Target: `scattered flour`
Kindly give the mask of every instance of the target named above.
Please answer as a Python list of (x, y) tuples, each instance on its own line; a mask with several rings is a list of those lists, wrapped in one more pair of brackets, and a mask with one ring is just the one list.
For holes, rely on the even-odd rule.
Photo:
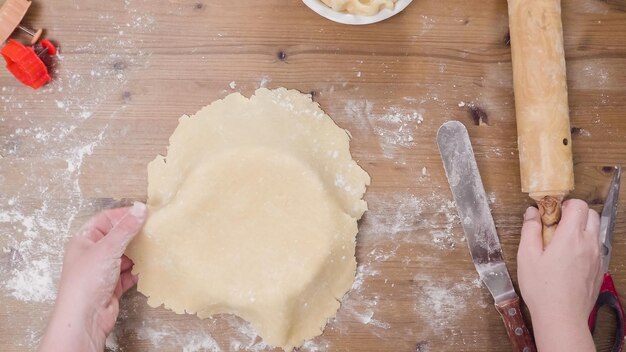
[[(407, 192), (386, 194), (368, 193), (366, 197), (370, 208), (361, 224), (360, 233), (362, 243), (366, 243), (372, 248), (360, 257), (355, 280), (351, 289), (342, 300), (342, 305), (336, 316), (331, 319), (327, 328), (343, 334), (347, 332), (351, 324), (360, 324), (369, 326), (368, 331), (378, 337), (383, 337), (385, 331), (392, 328), (392, 323), (379, 318), (384, 312), (379, 304), (383, 295), (371, 290), (370, 280), (383, 280), (389, 287), (394, 287), (394, 283), (389, 282), (383, 276), (380, 264), (398, 257), (399, 248), (417, 243), (430, 245), (435, 249), (447, 251), (454, 249), (456, 245), (464, 240), (462, 232), (454, 233), (453, 228), (459, 221), (454, 203), (450, 200), (435, 193), (422, 199)], [(432, 301), (443, 291), (434, 292), (437, 286), (433, 284), (428, 292)], [(403, 264), (416, 259), (411, 255), (402, 258)], [(465, 285), (456, 288), (459, 294), (470, 286)], [(415, 302), (417, 306), (423, 299), (415, 295)], [(440, 309), (440, 305), (431, 309), (431, 314), (438, 315), (432, 309)]]
[(152, 319), (150, 322), (144, 321), (142, 326), (136, 330), (137, 337), (150, 343), (154, 348), (159, 350), (168, 347), (176, 347), (181, 348), (183, 352), (195, 352), (200, 351), (221, 352), (222, 350), (214, 338), (204, 331), (182, 331), (161, 321)]
[(110, 352), (116, 352), (120, 351), (120, 349), (117, 338), (117, 334), (115, 330), (107, 337), (107, 338), (105, 342), (105, 348)]
[[(454, 202), (435, 192), (425, 198), (420, 198), (408, 192), (404, 193), (376, 194), (372, 193), (365, 194), (370, 208), (365, 215), (361, 225), (360, 232), (361, 236), (366, 237), (368, 242), (384, 242), (392, 240), (396, 244), (401, 242), (410, 243), (421, 243), (428, 244), (437, 249), (454, 249), (458, 243), (465, 240), (462, 231), (453, 231), (454, 227), (460, 223)], [(429, 234), (429, 238), (419, 235), (425, 232)], [(381, 257), (381, 252), (374, 252), (376, 256)], [(389, 256), (396, 254), (390, 253)]]
[(374, 104), (367, 100), (349, 100), (344, 107), (344, 112), (350, 117), (362, 128), (366, 128), (370, 130), (378, 137), (380, 146), (384, 157), (388, 159), (392, 159), (401, 157), (401, 151), (415, 146), (416, 133), (418, 126), (423, 123), (424, 119), (423, 115), (424, 109), (413, 109), (393, 106), (384, 109), (382, 114), (374, 114)]
[(22, 301), (47, 302), (52, 302), (55, 298), (55, 287), (51, 275), (52, 267), (50, 261), (46, 259), (38, 259), (26, 264), (22, 270), (15, 270), (9, 280), (4, 283), (5, 287), (15, 299)]
[(367, 278), (379, 275), (380, 271), (373, 269), (367, 265), (361, 265), (357, 267), (355, 279), (351, 288), (351, 291), (360, 291), (362, 288), (364, 283)]
[(367, 127), (367, 123), (372, 115), (373, 111), (374, 105), (373, 103), (367, 100), (348, 100), (344, 107), (344, 112), (355, 121), (355, 123), (361, 124), (363, 126)]
[(610, 75), (608, 69), (604, 67), (601, 64), (597, 63), (592, 65), (588, 65), (583, 68), (584, 79), (587, 84), (591, 82), (595, 83), (599, 87), (605, 87), (609, 81)]
[[(60, 273), (63, 248), (73, 226), (74, 220), (81, 211), (93, 212), (98, 207), (83, 198), (79, 183), (81, 168), (86, 157), (107, 142), (108, 124), (92, 117), (98, 115), (115, 116), (126, 108), (124, 102), (114, 109), (100, 111), (100, 107), (114, 99), (123, 96), (125, 87), (133, 74), (149, 66), (150, 53), (142, 49), (143, 37), (157, 25), (154, 18), (144, 10), (137, 10), (135, 0), (125, 0), (123, 7), (124, 11), (104, 12), (95, 19), (112, 30), (93, 36), (87, 44), (66, 42), (53, 63), (53, 81), (39, 90), (28, 90), (13, 81), (6, 81), (10, 86), (0, 86), (0, 121), (7, 126), (21, 126), (0, 136), (1, 165), (16, 172), (0, 175), (0, 192), (7, 201), (0, 203), (0, 246), (5, 254), (0, 261), (0, 300), (11, 299), (29, 303), (40, 303), (42, 315), (38, 325), (34, 323), (32, 329), (38, 333), (25, 332), (22, 338), (14, 337), (30, 351), (38, 344), (46, 310), (50, 309), (56, 295), (56, 283)], [(54, 118), (43, 118), (31, 109), (34, 105), (54, 113)], [(106, 342), (109, 350), (118, 350), (115, 335)], [(207, 345), (200, 340), (196, 345)], [(73, 55), (64, 55), (64, 50)]]
[(399, 147), (409, 148), (415, 145), (415, 131), (419, 124), (423, 123), (423, 117), (421, 112), (413, 110), (406, 110), (395, 107), (391, 107), (386, 110), (384, 115), (373, 117), (374, 129), (379, 138), (384, 157), (389, 158), (394, 158), (396, 151)]
[(259, 87), (260, 88), (267, 88), (269, 82), (271, 82), (271, 78), (268, 76), (263, 76), (260, 78)]
[[(58, 159), (65, 159), (68, 165), (66, 170), (57, 170), (52, 179), (39, 179), (34, 175), (26, 180), (22, 188), (10, 192), (14, 194), (7, 207), (0, 208), (0, 226), (0, 230), (6, 241), (4, 245), (12, 254), (4, 282), (0, 284), (4, 292), (21, 301), (49, 303), (53, 302), (56, 296), (55, 282), (59, 275), (63, 250), (64, 240), (69, 234), (71, 224), (83, 205), (78, 179), (82, 162), (85, 156), (93, 153), (93, 148), (103, 140), (104, 132), (101, 132), (98, 138), (82, 146), (68, 148), (64, 150), (50, 150), (46, 157), (51, 161)], [(22, 199), (27, 197), (34, 197), (41, 200), (40, 207), (29, 213), (23, 209)], [(48, 191), (51, 187), (68, 195), (66, 199), (56, 200)], [(42, 165), (21, 165), (27, 168), (38, 168)]]
[[(483, 298), (481, 291), (483, 289), (482, 284), (478, 278), (468, 279), (463, 279), (456, 281), (449, 278), (444, 278), (440, 277), (434, 278), (419, 274), (413, 279), (417, 284), (417, 289), (415, 290), (416, 304), (414, 308), (416, 312), (428, 326), (433, 334), (446, 334), (448, 329), (455, 326), (457, 321), (461, 320), (462, 316), (466, 311), (466, 307), (470, 304), (477, 305), (482, 308), (487, 308), (488, 304)], [(472, 292), (480, 297), (474, 302), (468, 301), (468, 298), (473, 296)]]
[(202, 335), (204, 336), (199, 336), (193, 337), (182, 348), (183, 352), (209, 351), (216, 352), (220, 352), (221, 350), (214, 339), (207, 335)]
[(488, 200), (490, 206), (491, 205), (495, 204), (497, 197), (495, 192), (491, 192), (487, 193), (487, 195)]
[(315, 338), (317, 339), (306, 341), (303, 345), (299, 350), (305, 352), (303, 351), (314, 352), (326, 352), (332, 350), (328, 347), (330, 347), (329, 343), (323, 340), (320, 342), (316, 341), (318, 340), (322, 340), (319, 338)]
[(420, 34), (424, 34), (428, 32), (432, 29), (433, 29), (436, 22), (437, 21), (433, 18), (425, 15), (420, 15), (421, 30)]
[(585, 137), (589, 137), (591, 136), (591, 132), (588, 130), (583, 128), (579, 128), (578, 131), (577, 135)]
[(444, 200), (435, 213), (438, 218), (445, 217), (444, 228), (437, 228), (435, 223), (429, 221), (431, 229), (430, 233), (432, 237), (432, 241), (439, 249), (454, 249), (459, 241), (466, 241), (463, 233), (455, 234), (452, 230), (456, 224), (460, 223), (459, 217), (456, 208), (455, 202), (451, 200)]
[(232, 337), (229, 343), (230, 351), (239, 351), (260, 352), (269, 348), (269, 346), (264, 342), (261, 339), (257, 334), (255, 330), (250, 323), (231, 315), (226, 318), (230, 326), (236, 330), (238, 336)]

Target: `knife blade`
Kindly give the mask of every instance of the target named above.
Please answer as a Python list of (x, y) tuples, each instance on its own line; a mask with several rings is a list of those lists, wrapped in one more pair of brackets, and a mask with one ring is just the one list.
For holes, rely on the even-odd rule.
[(519, 306), (519, 298), (514, 289), (502, 255), (502, 251), (494, 222), (490, 210), (467, 130), (463, 124), (457, 121), (450, 121), (443, 124), (437, 132), (437, 144), (442, 157), (445, 171), (453, 196), (469, 248), (473, 263), (481, 279), (490, 292), (494, 299), (496, 307), (500, 313), (507, 329), (508, 335), (516, 350), (527, 352), (536, 350), (531, 336), (524, 323)]

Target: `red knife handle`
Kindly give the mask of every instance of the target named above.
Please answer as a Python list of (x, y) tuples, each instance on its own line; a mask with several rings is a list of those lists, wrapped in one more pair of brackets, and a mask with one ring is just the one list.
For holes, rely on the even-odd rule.
[(516, 298), (506, 301), (500, 304), (495, 304), (496, 307), (501, 316), (506, 328), (508, 336), (513, 346), (513, 351), (520, 352), (536, 352), (536, 347), (533, 339), (525, 324), (520, 307), (519, 298)]
[(624, 344), (625, 330), (625, 316), (623, 307), (618, 295), (612, 277), (608, 271), (604, 275), (599, 295), (592, 311), (589, 317), (588, 324), (591, 331), (593, 333), (595, 329), (598, 310), (605, 305), (612, 309), (617, 317), (617, 326), (615, 334), (615, 338), (613, 347), (611, 351), (614, 352), (621, 352)]

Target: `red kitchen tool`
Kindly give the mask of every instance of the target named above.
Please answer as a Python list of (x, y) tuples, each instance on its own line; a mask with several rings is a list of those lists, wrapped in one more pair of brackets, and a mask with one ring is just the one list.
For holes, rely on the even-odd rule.
[(47, 52), (50, 55), (56, 55), (57, 49), (49, 40), (42, 40), (41, 45), (43, 49), (37, 54), (32, 47), (27, 47), (14, 40), (9, 40), (6, 46), (2, 48), (1, 53), (7, 63), (7, 69), (22, 83), (35, 89), (39, 88), (51, 80), (47, 67), (40, 56)]
[(615, 339), (612, 352), (617, 352), (622, 351), (624, 343), (625, 332), (625, 315), (623, 307), (615, 287), (614, 282), (608, 268), (612, 252), (612, 241), (616, 218), (621, 175), (621, 166), (618, 166), (614, 175), (609, 192), (605, 201), (604, 206), (601, 216), (600, 229), (600, 239), (602, 259), (601, 265), (604, 275), (598, 298), (588, 320), (589, 327), (592, 333), (595, 329), (598, 310), (603, 306), (607, 306), (613, 310), (617, 317), (618, 322), (615, 334)]

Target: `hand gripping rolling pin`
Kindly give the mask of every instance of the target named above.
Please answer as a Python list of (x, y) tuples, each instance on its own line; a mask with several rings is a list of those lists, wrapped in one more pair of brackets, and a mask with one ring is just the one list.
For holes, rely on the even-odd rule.
[(509, 21), (512, 55), (515, 101), (522, 190), (536, 201), (542, 218), (544, 247), (548, 245), (561, 216), (561, 203), (565, 197), (574, 187), (572, 152), (567, 90), (560, 0), (508, 0)]

